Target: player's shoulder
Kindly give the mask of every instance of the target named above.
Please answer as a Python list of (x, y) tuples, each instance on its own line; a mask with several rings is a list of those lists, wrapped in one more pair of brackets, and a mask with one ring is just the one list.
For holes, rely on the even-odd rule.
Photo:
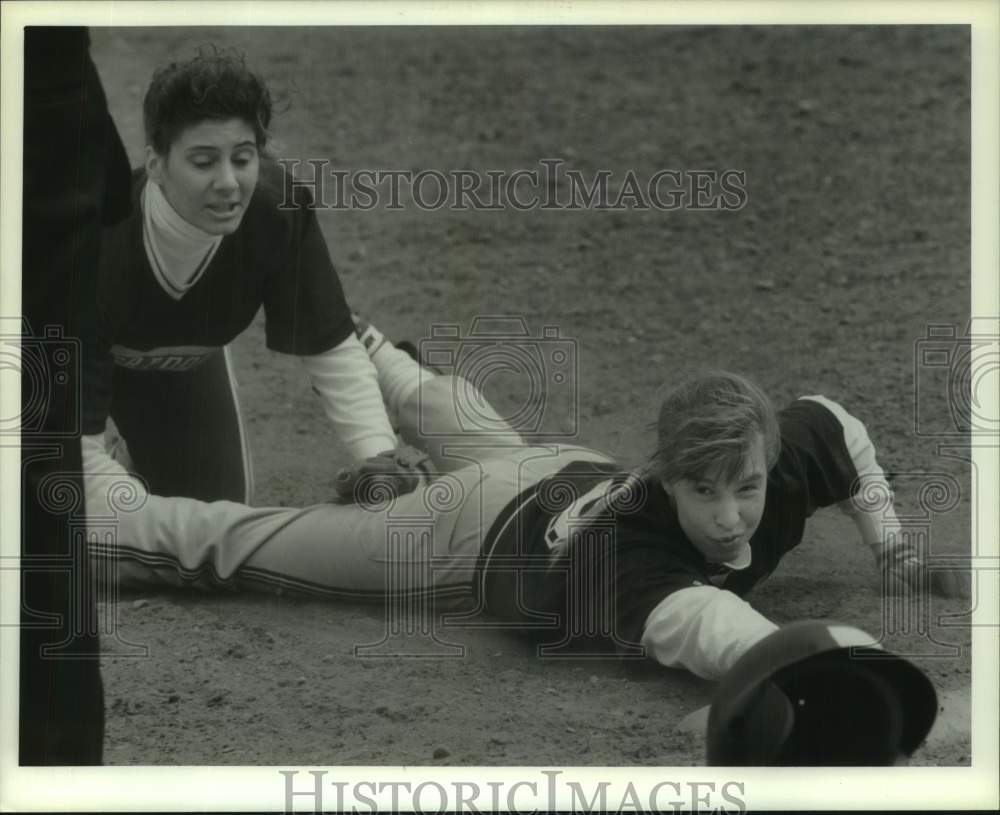
[(274, 230), (296, 229), (295, 225), (312, 216), (312, 200), (307, 189), (296, 185), (292, 174), (285, 164), (270, 156), (265, 155), (261, 157), (258, 181), (247, 215), (247, 220), (259, 234), (274, 235)]
[(280, 165), (270, 159), (262, 156), (258, 178), (250, 203), (236, 236), (239, 240), (257, 243), (263, 240), (268, 246), (284, 245), (288, 238), (293, 232), (293, 225), (296, 214), (289, 206), (284, 191)]
[(847, 496), (857, 474), (849, 446), (867, 437), (864, 425), (848, 413), (840, 403), (826, 397), (814, 395), (797, 399), (778, 413), (781, 442), (779, 458), (769, 473), (769, 501), (771, 501), (770, 491), (785, 490), (779, 504), (786, 505), (793, 496), (801, 494), (808, 497), (807, 504), (813, 509)]
[(260, 158), (258, 183), (257, 190), (264, 196), (270, 198), (282, 198), (288, 185), (287, 172), (284, 164), (268, 154), (262, 154)]
[(283, 212), (296, 212), (312, 207), (313, 199), (308, 186), (297, 182), (291, 164), (264, 153), (260, 159), (260, 166), (257, 191), (263, 202)]
[(842, 436), (846, 429), (862, 423), (839, 402), (821, 394), (814, 394), (800, 397), (791, 402), (778, 412), (778, 422), (782, 437), (793, 439), (829, 435)]

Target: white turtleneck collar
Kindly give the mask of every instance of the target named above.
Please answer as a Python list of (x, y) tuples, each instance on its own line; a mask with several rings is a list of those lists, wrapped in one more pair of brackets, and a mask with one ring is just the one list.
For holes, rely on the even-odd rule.
[(181, 217), (167, 200), (159, 186), (148, 178), (142, 196), (144, 246), (153, 272), (161, 286), (173, 299), (178, 300), (197, 283), (210, 263), (224, 236), (206, 233)]

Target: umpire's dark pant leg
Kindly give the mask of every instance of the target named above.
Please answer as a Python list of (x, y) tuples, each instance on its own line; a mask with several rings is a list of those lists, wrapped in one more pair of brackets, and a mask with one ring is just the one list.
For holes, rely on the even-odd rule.
[(22, 314), (29, 334), (22, 337), (22, 526), (22, 595), (20, 649), (19, 763), (23, 765), (88, 765), (102, 762), (104, 711), (94, 593), (82, 535), (75, 534), (84, 515), (80, 437), (84, 401), (82, 371), (102, 368), (90, 364), (96, 356), (96, 280), (102, 227), (127, 198), (128, 162), (108, 112), (98, 76), (88, 52), (89, 42), (86, 29), (36, 27), (25, 30), (25, 69), (22, 292)]

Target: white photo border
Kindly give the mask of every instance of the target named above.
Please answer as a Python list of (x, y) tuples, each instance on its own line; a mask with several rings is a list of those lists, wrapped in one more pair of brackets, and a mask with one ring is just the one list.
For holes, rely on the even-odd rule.
[[(644, 791), (662, 782), (714, 784), (716, 792), (728, 783), (743, 783), (740, 794), (749, 809), (990, 808), (998, 804), (998, 610), (995, 580), (981, 580), (991, 591), (981, 596), (973, 617), (972, 754), (971, 767), (809, 770), (796, 769), (652, 768), (219, 767), (18, 768), (17, 763), (17, 626), (0, 626), (0, 810), (114, 811), (152, 809), (163, 811), (280, 810), (284, 808), (285, 777), (278, 772), (297, 770), (296, 789), (306, 788), (310, 769), (329, 773), (323, 778), (345, 783), (348, 793), (363, 782), (435, 782), (451, 790), (457, 781), (522, 785), (516, 799), (519, 805), (541, 809), (568, 807), (565, 782), (575, 780), (591, 790), (595, 779), (609, 780), (608, 801), (627, 801), (627, 784)], [(24, 25), (43, 23), (98, 26), (177, 25), (196, 18), (200, 25), (364, 25), (615, 24), (962, 24), (971, 26), (972, 74), (972, 316), (990, 318), (999, 314), (997, 272), (1000, 267), (997, 226), (1000, 221), (998, 110), (1000, 71), (998, 56), (1000, 6), (990, 0), (967, 2), (716, 2), (376, 3), (160, 2), (36, 2), (2, 4), (2, 212), (0, 315), (19, 315), (20, 224), (21, 130)], [(19, 545), (18, 449), (2, 447), (0, 454), (1, 555), (16, 557)], [(998, 522), (992, 499), (974, 502), (981, 534), (980, 555), (997, 558)], [(983, 496), (998, 494), (997, 446), (978, 448), (973, 461), (983, 479)], [(17, 572), (0, 571), (0, 613), (5, 621), (18, 620), (19, 596)], [(18, 392), (8, 386), (0, 395), (4, 415), (15, 415)], [(544, 800), (545, 784), (559, 772), (557, 800)], [(313, 811), (309, 795), (296, 799), (296, 809)], [(363, 799), (344, 797), (343, 805), (366, 807)], [(535, 782), (540, 796), (533, 797), (524, 782)], [(488, 791), (477, 806), (489, 809)]]

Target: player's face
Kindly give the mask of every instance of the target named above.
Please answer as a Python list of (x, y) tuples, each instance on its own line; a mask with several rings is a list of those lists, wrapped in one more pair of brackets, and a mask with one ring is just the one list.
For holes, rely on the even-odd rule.
[(739, 477), (731, 481), (718, 477), (707, 476), (700, 479), (680, 479), (663, 485), (672, 499), (682, 529), (689, 540), (710, 562), (722, 563), (736, 560), (744, 550), (760, 522), (764, 509), (766, 493), (766, 456), (763, 435), (757, 434)]
[(259, 173), (259, 157), (254, 131), (248, 123), (238, 118), (224, 120), (205, 120), (183, 130), (164, 156), (147, 146), (146, 170), (150, 178), (161, 187), (167, 200), (178, 214), (191, 224), (210, 234), (221, 235), (232, 233), (238, 228), (257, 184)]

